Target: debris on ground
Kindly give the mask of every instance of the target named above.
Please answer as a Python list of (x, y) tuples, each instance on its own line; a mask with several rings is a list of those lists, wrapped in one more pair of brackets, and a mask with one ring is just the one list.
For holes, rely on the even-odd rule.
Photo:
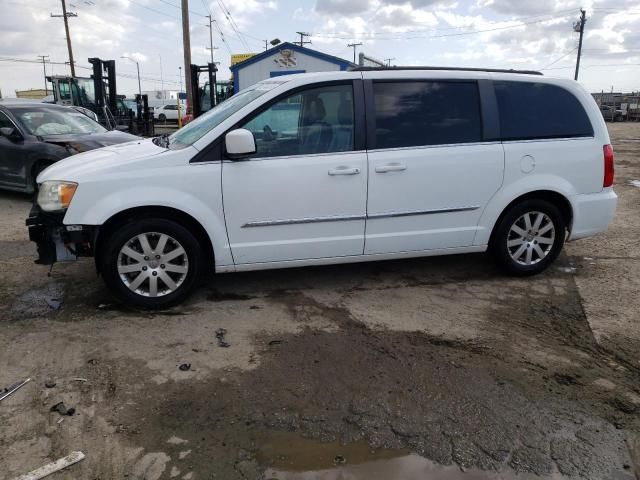
[(46, 381), (45, 383), (45, 387), (51, 389), (49, 388), (54, 388), (56, 386), (56, 382), (54, 381)]
[(635, 413), (639, 406), (627, 400), (620, 397), (615, 397), (608, 402), (616, 409), (626, 414), (631, 414)]
[(216, 337), (218, 340), (218, 346), (221, 347), (225, 348), (230, 347), (229, 343), (225, 341), (225, 336), (227, 332), (226, 329), (222, 328), (218, 328), (215, 333)]
[(31, 377), (24, 380), (17, 382), (14, 384), (1, 390), (0, 391), (0, 401), (3, 400), (11, 395), (21, 388), (29, 382), (31, 381)]
[(87, 382), (89, 381), (85, 378), (77, 377), (75, 377), (70, 379), (72, 381), (83, 382)]
[(346, 458), (344, 456), (340, 455), (336, 455), (334, 459), (334, 464), (338, 465), (347, 463), (346, 462)]
[(187, 371), (190, 370), (191, 366), (191, 364), (189, 363), (184, 363), (179, 366), (179, 370), (183, 371)]
[(278, 339), (276, 339), (269, 341), (268, 345), (270, 346), (283, 344), (282, 343), (282, 340)]
[(24, 475), (19, 476), (14, 480), (38, 480), (68, 467), (84, 459), (85, 457), (84, 453), (80, 451), (76, 451), (65, 457), (30, 472)]
[(62, 307), (63, 299), (61, 298), (56, 298), (50, 297), (52, 298), (45, 298), (46, 303), (54, 310), (58, 310)]
[(75, 413), (75, 408), (67, 408), (64, 404), (64, 402), (59, 402), (51, 407), (50, 410), (52, 412), (58, 412), (60, 415), (65, 416), (73, 416)]

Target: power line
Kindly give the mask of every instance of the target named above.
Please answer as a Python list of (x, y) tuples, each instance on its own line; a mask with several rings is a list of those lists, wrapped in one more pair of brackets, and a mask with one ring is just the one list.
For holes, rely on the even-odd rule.
[(242, 36), (233, 18), (231, 13), (223, 2), (222, 0), (217, 0), (217, 3), (226, 19), (229, 24), (234, 32), (235, 32), (236, 36), (243, 46), (248, 50), (250, 50), (250, 48)]
[(565, 58), (569, 55), (573, 53), (579, 47), (575, 47), (568, 52), (564, 54), (560, 57), (550, 63), (543, 68), (539, 69), (542, 70), (544, 70), (551, 66), (555, 64), (559, 61)]
[[(412, 30), (408, 30), (404, 32), (362, 32), (357, 38), (371, 38), (378, 37), (389, 40), (394, 39), (429, 38), (440, 38), (454, 36), (461, 36), (510, 29), (538, 23), (542, 23), (568, 16), (568, 12), (573, 12), (576, 10), (572, 9), (567, 11), (562, 15), (552, 15), (549, 14), (543, 15), (547, 18), (540, 18), (540, 15), (529, 17), (523, 17), (519, 20), (525, 20), (529, 18), (537, 18), (539, 19), (526, 22), (522, 21), (520, 23), (511, 25), (505, 25), (493, 28), (474, 30), (427, 36), (410, 35), (416, 33), (423, 33), (445, 31), (456, 29), (467, 28), (465, 27), (455, 27), (440, 29)], [(338, 32), (327, 32), (323, 33), (314, 33), (313, 35), (325, 38), (346, 39), (353, 38), (354, 33)], [(493, 25), (505, 23), (507, 21), (514, 21), (516, 19), (489, 23), (483, 25)]]
[[(161, 1), (163, 3), (173, 7), (179, 10), (181, 10), (181, 7), (178, 5), (172, 3), (167, 0), (158, 0)], [(200, 13), (190, 9), (188, 10), (190, 14), (206, 18), (206, 15), (204, 15)]]

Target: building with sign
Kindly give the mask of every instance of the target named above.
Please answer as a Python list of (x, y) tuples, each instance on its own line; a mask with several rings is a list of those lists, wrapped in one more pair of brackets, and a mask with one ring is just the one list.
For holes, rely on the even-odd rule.
[(262, 80), (283, 75), (311, 72), (320, 72), (346, 70), (355, 66), (352, 62), (308, 48), (291, 43), (285, 42), (261, 53), (252, 56), (231, 66), (234, 84), (234, 92), (237, 92)]

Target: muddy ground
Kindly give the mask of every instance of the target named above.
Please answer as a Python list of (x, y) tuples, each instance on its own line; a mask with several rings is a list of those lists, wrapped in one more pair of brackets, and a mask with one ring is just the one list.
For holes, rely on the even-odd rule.
[[(183, 306), (162, 313), (141, 313), (121, 307), (108, 295), (90, 260), (54, 267), (49, 278), (47, 268), (33, 264), (34, 252), (23, 223), (29, 209), (28, 197), (0, 192), (0, 272), (0, 387), (30, 376), (31, 382), (0, 404), (0, 478), (12, 478), (80, 449), (87, 458), (51, 479), (226, 479), (259, 478), (296, 479), (329, 478), (459, 479), (533, 478), (634, 479), (640, 474), (640, 217), (640, 188), (630, 182), (640, 179), (640, 124), (609, 124), (616, 152), (619, 207), (614, 224), (605, 235), (568, 244), (558, 262), (545, 274), (527, 280), (504, 277), (483, 254), (216, 276)], [(60, 401), (77, 410), (72, 417), (48, 410)], [(224, 327), (229, 348), (219, 347), (216, 330)]]

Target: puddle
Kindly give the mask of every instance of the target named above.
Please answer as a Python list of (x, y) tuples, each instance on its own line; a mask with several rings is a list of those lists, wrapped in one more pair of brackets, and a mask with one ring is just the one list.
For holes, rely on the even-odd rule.
[(256, 458), (261, 465), (268, 466), (263, 477), (268, 480), (453, 480), (549, 480), (566, 478), (559, 474), (543, 477), (530, 474), (518, 474), (512, 471), (499, 472), (491, 472), (474, 469), (461, 470), (457, 465), (442, 466), (405, 449), (373, 449), (364, 440), (344, 445), (333, 443), (326, 443), (316, 440), (303, 438), (293, 432), (270, 432), (258, 451)]
[(59, 310), (62, 305), (64, 294), (64, 285), (60, 283), (51, 283), (40, 289), (29, 290), (18, 297), (11, 308), (11, 313), (18, 317), (27, 316), (44, 316), (53, 311)]
[[(304, 438), (295, 433), (283, 431), (277, 431), (266, 434), (256, 455), (258, 462), (273, 469), (267, 472), (285, 471), (295, 472), (319, 471), (332, 468), (337, 465), (357, 465), (369, 463), (373, 461), (381, 461), (408, 456), (409, 451), (405, 449), (376, 449), (371, 447), (363, 440), (345, 445), (337, 443), (328, 443), (317, 440)], [(267, 478), (308, 478), (306, 477), (272, 476)]]

